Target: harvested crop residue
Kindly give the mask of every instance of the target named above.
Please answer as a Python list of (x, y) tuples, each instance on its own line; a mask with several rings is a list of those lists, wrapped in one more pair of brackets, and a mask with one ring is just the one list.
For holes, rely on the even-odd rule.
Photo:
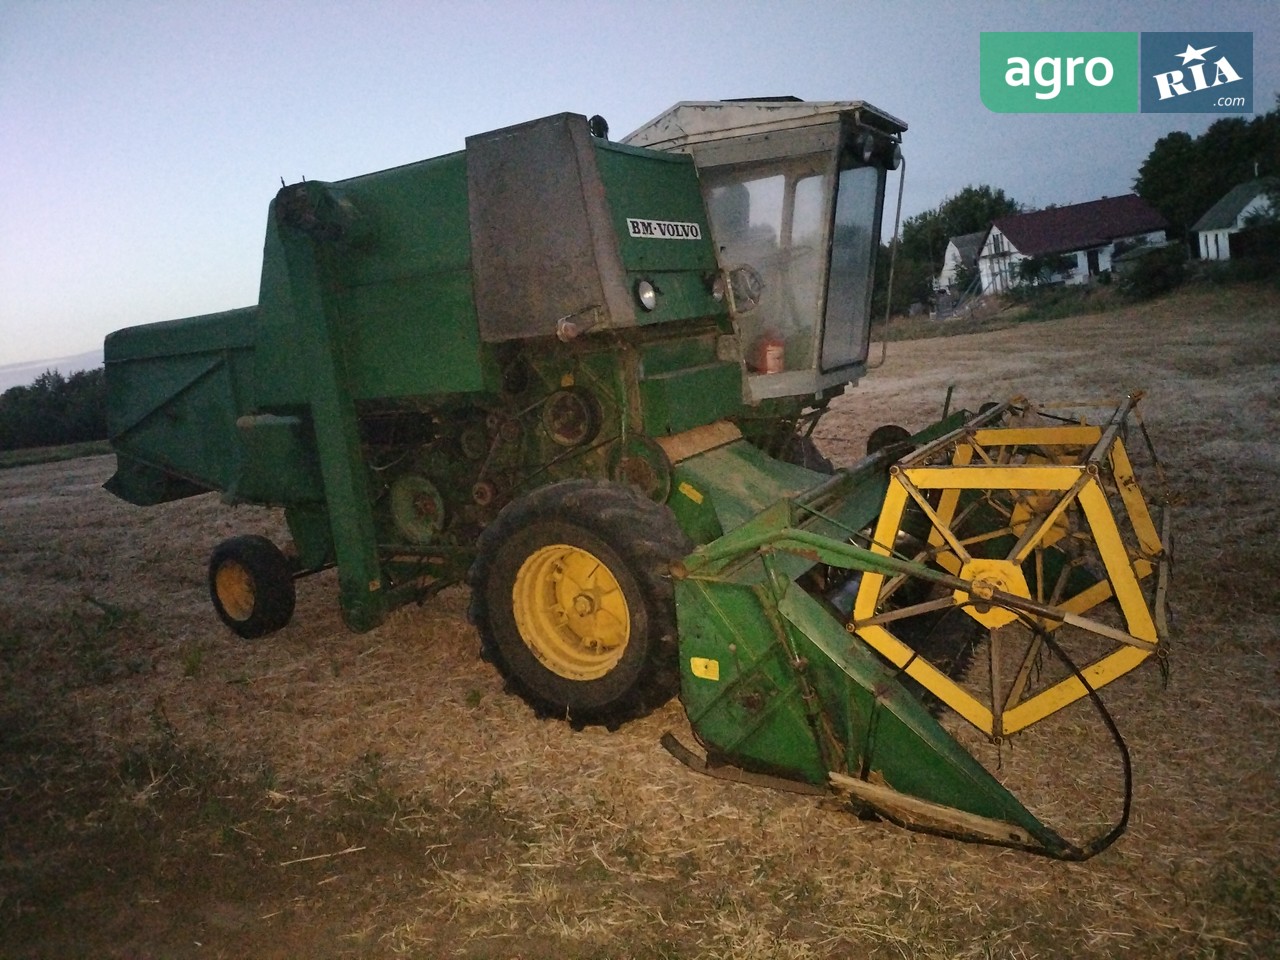
[[(1186, 293), (1151, 304), (967, 336), (892, 344), (887, 365), (840, 399), (818, 432), (819, 446), (838, 463), (857, 460), (867, 433), (881, 423), (923, 424), (937, 418), (949, 383), (960, 407), (1010, 395), (1069, 400), (1147, 390), (1141, 411), (1169, 472), (1169, 496), (1177, 505), (1172, 672), (1167, 690), (1151, 666), (1103, 691), (1135, 758), (1135, 809), (1128, 833), (1105, 854), (1079, 865), (923, 836), (852, 816), (836, 804), (697, 777), (657, 745), (666, 729), (690, 739), (679, 702), (613, 733), (536, 719), (481, 660), (460, 587), (361, 636), (341, 625), (331, 573), (301, 581), (295, 622), (269, 639), (243, 643), (220, 626), (208, 606), (204, 563), (217, 541), (240, 532), (284, 536), (280, 516), (268, 510), (224, 507), (214, 495), (142, 510), (115, 500), (99, 488), (114, 466), (109, 456), (0, 471), (0, 956), (13, 957), (811, 958), (1266, 957), (1280, 953), (1280, 358), (1280, 296), (1272, 286)], [(1043, 737), (1050, 762), (1115, 764), (1083, 704)], [(1000, 759), (1003, 773), (1027, 783), (1048, 772), (1037, 742), (1015, 739)]]

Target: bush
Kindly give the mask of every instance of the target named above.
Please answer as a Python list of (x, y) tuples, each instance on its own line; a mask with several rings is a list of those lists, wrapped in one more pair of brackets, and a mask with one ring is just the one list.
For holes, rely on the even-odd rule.
[(1126, 263), (1124, 273), (1117, 279), (1117, 286), (1127, 296), (1134, 299), (1150, 299), (1173, 290), (1185, 281), (1187, 273), (1187, 256), (1185, 248), (1179, 242), (1152, 247), (1141, 255)]

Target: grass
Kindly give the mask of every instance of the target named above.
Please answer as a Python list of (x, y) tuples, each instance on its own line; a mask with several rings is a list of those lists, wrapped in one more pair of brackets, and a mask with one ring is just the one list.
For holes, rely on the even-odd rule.
[[(1051, 286), (1016, 291), (1011, 295), (979, 301), (969, 314), (938, 320), (927, 316), (913, 317), (897, 315), (890, 318), (887, 328), (877, 320), (872, 337), (890, 342), (991, 332), (1027, 323), (1041, 322), (1068, 317), (1109, 312), (1132, 306), (1136, 302), (1111, 283), (1076, 286)], [(1280, 263), (1274, 260), (1253, 259), (1222, 262), (1194, 262), (1188, 266), (1187, 279), (1182, 289), (1184, 293), (1206, 288), (1264, 284), (1280, 290)]]
[(83, 457), (110, 454), (112, 449), (108, 441), (100, 440), (48, 447), (30, 448), (0, 452), (0, 469), (10, 468), (71, 460)]

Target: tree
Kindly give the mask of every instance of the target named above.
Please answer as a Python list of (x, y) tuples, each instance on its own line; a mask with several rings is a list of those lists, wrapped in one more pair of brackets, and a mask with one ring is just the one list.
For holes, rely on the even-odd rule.
[(78, 372), (66, 377), (56, 370), (49, 370), (39, 376), (30, 385), (13, 387), (0, 395), (0, 450), (54, 445), (106, 438), (104, 370), (100, 369)]
[[(932, 298), (935, 279), (941, 270), (947, 245), (951, 238), (988, 229), (993, 220), (1020, 212), (1023, 207), (1000, 189), (985, 185), (967, 186), (954, 196), (946, 198), (938, 207), (909, 218), (903, 224), (894, 275), (892, 303), (900, 308), (914, 302), (926, 302)], [(882, 248), (878, 262), (873, 309), (882, 315), (886, 302), (889, 249), (887, 245)]]
[(953, 197), (944, 201), (937, 211), (948, 238), (986, 230), (994, 220), (1021, 212), (1023, 206), (1006, 195), (1002, 189), (993, 188), (985, 184), (977, 187), (967, 186)]
[(960, 263), (955, 270), (954, 289), (963, 294), (971, 292), (971, 288), (975, 288), (979, 277), (979, 272), (976, 266), (972, 267), (965, 263)]
[(1049, 283), (1057, 275), (1064, 274), (1075, 266), (1077, 261), (1075, 255), (1048, 255), (1036, 257), (1028, 257), (1018, 262), (1017, 275), (1020, 282), (1032, 286), (1038, 286)]
[(1233, 187), (1259, 176), (1280, 175), (1280, 98), (1278, 94), (1276, 109), (1247, 121), (1239, 116), (1217, 120), (1199, 137), (1193, 138), (1183, 131), (1175, 131), (1159, 139), (1142, 165), (1134, 182), (1134, 190), (1171, 223), (1170, 236), (1184, 238), (1194, 223), (1219, 199)]

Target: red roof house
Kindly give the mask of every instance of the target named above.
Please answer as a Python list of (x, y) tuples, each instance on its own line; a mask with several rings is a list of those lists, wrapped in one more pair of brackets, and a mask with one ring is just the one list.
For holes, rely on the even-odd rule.
[(1041, 258), (1048, 265), (1043, 280), (1053, 283), (1081, 284), (1110, 269), (1117, 244), (1163, 243), (1168, 224), (1162, 216), (1137, 195), (1131, 194), (1003, 217), (993, 222), (984, 240), (978, 261), (984, 292), (1001, 292), (1022, 282), (1021, 262), (1031, 258)]

